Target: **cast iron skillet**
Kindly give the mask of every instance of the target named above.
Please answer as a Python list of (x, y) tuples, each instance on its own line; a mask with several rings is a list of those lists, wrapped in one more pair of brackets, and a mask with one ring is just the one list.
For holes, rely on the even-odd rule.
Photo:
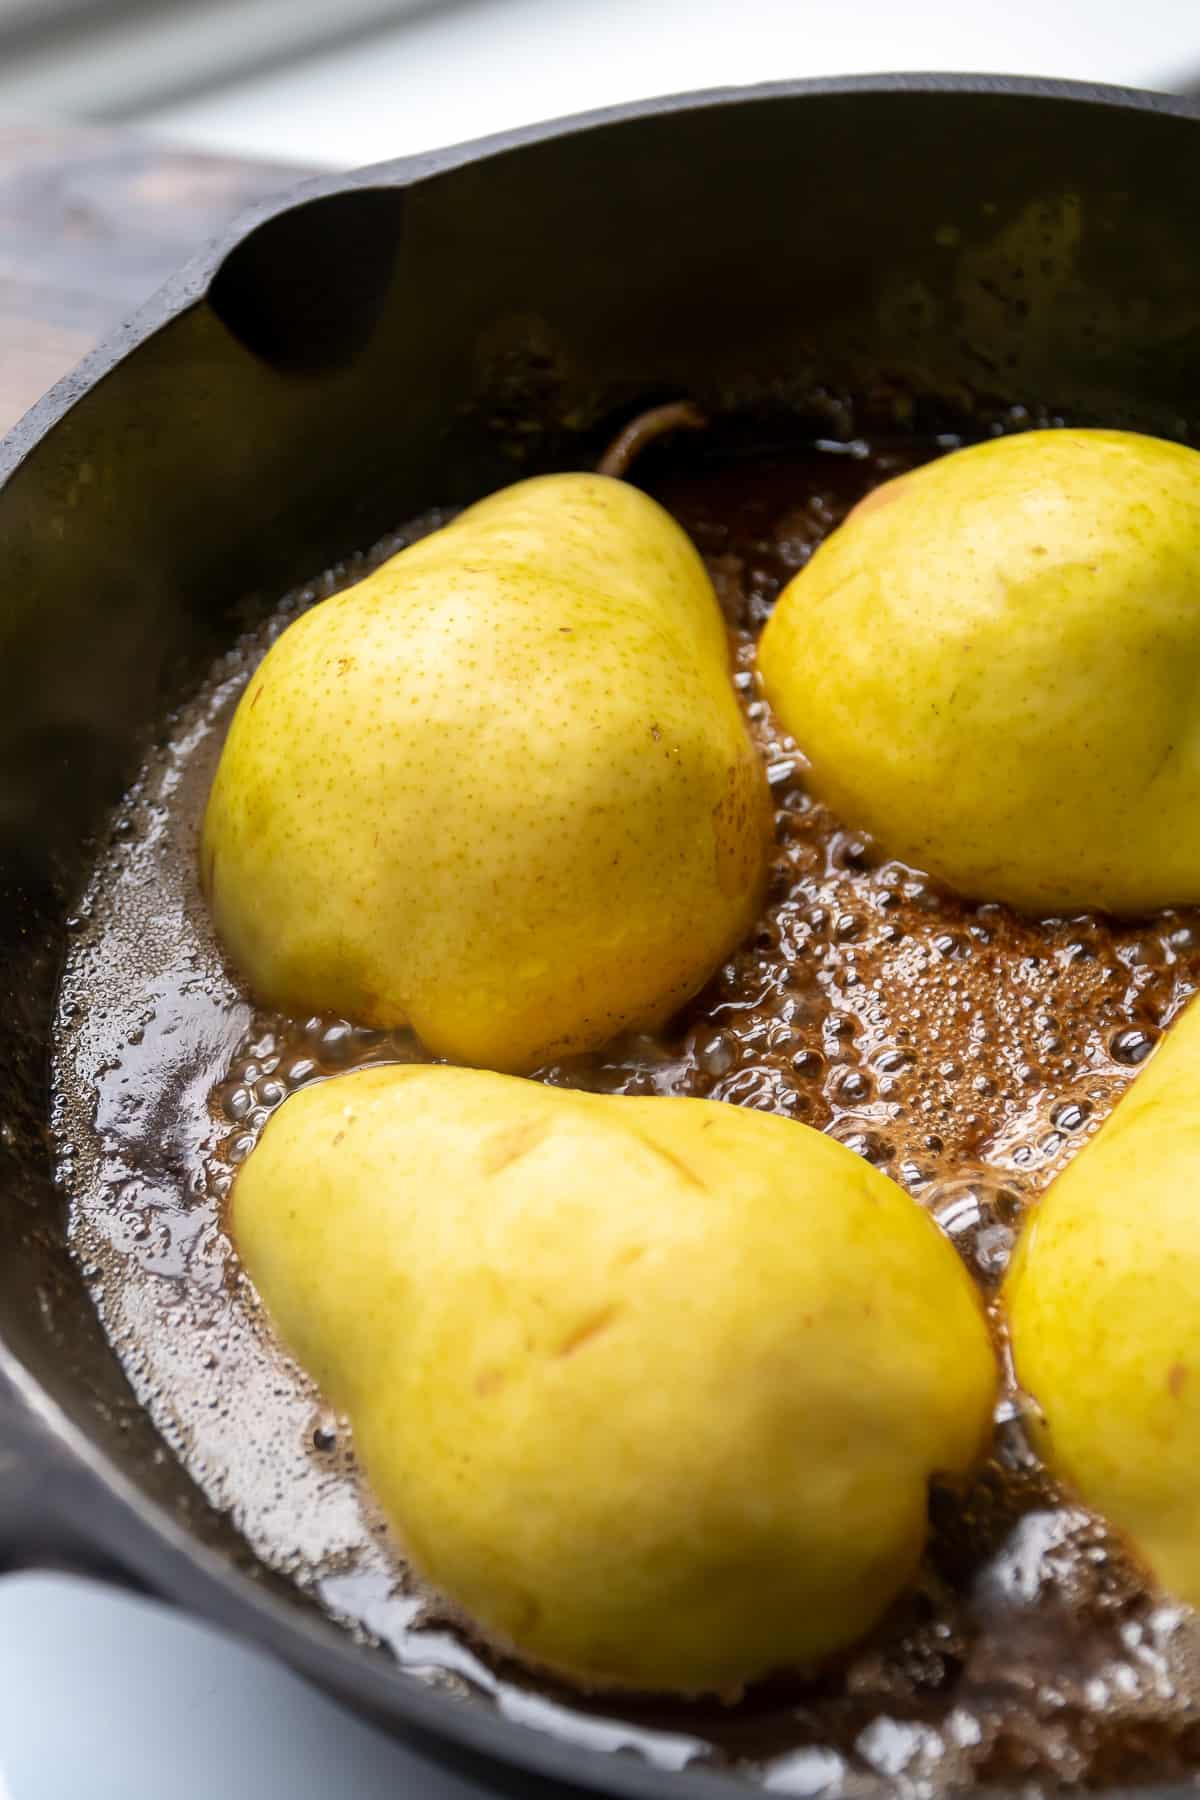
[(629, 1795), (746, 1791), (715, 1774), (675, 1775), (552, 1740), (503, 1719), (485, 1702), (429, 1690), (347, 1636), (252, 1556), (165, 1450), (136, 1406), (64, 1245), (64, 1195), (53, 1186), (47, 1128), (47, 1058), (53, 998), (71, 906), (95, 830), (165, 708), (244, 618), (248, 595), (270, 599), (427, 506), (467, 500), (526, 471), (587, 463), (613, 423), (638, 405), (684, 393), (762, 433), (835, 412), (846, 395), (878, 410), (916, 393), (919, 414), (1034, 398), (1086, 419), (1179, 435), (1200, 415), (1200, 117), (1182, 100), (1058, 83), (918, 76), (800, 83), (643, 103), (313, 184), (255, 214), (198, 260), (33, 410), (0, 449), (0, 974), (6, 1006), (0, 1065), (0, 1566), (42, 1561), (117, 1574), (269, 1647), (313, 1681), (440, 1755), (496, 1758), (494, 1785), (533, 1794), (533, 1773)]

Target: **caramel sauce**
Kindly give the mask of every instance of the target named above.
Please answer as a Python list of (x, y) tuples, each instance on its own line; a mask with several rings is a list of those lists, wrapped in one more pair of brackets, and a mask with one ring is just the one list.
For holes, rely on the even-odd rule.
[[(221, 1225), (222, 1200), (270, 1114), (299, 1085), (367, 1062), (421, 1059), (411, 1034), (368, 1032), (327, 1016), (298, 1021), (253, 1009), (214, 944), (194, 873), (198, 822), (232, 707), (268, 642), (297, 613), (441, 521), (433, 516), (285, 601), (265, 628), (236, 647), (177, 716), (124, 802), (77, 919), (61, 995), (54, 1082), (60, 1180), (72, 1196), (71, 1237), (112, 1342), (168, 1445), (265, 1562), (294, 1578), (360, 1637), (385, 1645), (414, 1676), (478, 1694), (529, 1726), (671, 1767), (732, 1767), (775, 1792), (835, 1796), (897, 1788), (925, 1795), (981, 1784), (1057, 1786), (1177, 1778), (1200, 1771), (1200, 1628), (1192, 1614), (1150, 1592), (1102, 1526), (1059, 1496), (1029, 1450), (1011, 1390), (999, 1406), (994, 1456), (967, 1496), (933, 1493), (931, 1540), (920, 1583), (876, 1634), (817, 1684), (773, 1683), (732, 1708), (586, 1701), (495, 1663), (452, 1626), (402, 1567), (355, 1472), (350, 1434), (276, 1345)], [(915, 444), (826, 443), (784, 459), (695, 466), (656, 488), (705, 555), (730, 626), (736, 682), (776, 800), (777, 842), (767, 907), (755, 933), (668, 1030), (539, 1071), (548, 1082), (614, 1093), (695, 1095), (775, 1111), (829, 1132), (886, 1170), (934, 1213), (988, 1296), (1001, 1280), (1022, 1210), (1097, 1128), (1200, 979), (1200, 917), (1183, 911), (1127, 924), (1096, 917), (1025, 920), (998, 906), (964, 904), (833, 817), (807, 793), (803, 755), (775, 724), (753, 680), (753, 643), (780, 589), (858, 497), (954, 440)]]

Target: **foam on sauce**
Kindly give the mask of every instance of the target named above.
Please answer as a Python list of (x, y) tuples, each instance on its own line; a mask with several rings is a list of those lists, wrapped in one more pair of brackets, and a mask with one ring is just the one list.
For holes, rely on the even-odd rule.
[[(1000, 1404), (994, 1457), (966, 1499), (934, 1493), (932, 1538), (921, 1583), (873, 1639), (815, 1685), (773, 1684), (731, 1709), (584, 1701), (491, 1661), (440, 1616), (398, 1561), (356, 1475), (350, 1434), (276, 1344), (221, 1225), (222, 1200), (271, 1113), (298, 1086), (345, 1068), (423, 1056), (411, 1035), (368, 1032), (327, 1016), (298, 1021), (253, 1009), (214, 944), (195, 876), (197, 824), (232, 708), (268, 642), (300, 611), (441, 521), (433, 516), (285, 601), (268, 624), (224, 657), (194, 701), (168, 720), (163, 743), (125, 799), (78, 916), (62, 987), (54, 1078), (60, 1180), (73, 1197), (70, 1233), (108, 1333), (163, 1436), (216, 1506), (227, 1509), (259, 1558), (309, 1588), (330, 1612), (428, 1681), (488, 1694), (509, 1717), (595, 1747), (627, 1750), (664, 1767), (731, 1766), (777, 1793), (835, 1796), (890, 1787), (924, 1795), (986, 1782), (1047, 1785), (1178, 1778), (1200, 1769), (1200, 1628), (1191, 1614), (1149, 1593), (1096, 1521), (1061, 1500), (1028, 1449), (1011, 1392)], [(738, 686), (776, 798), (778, 845), (767, 908), (756, 933), (668, 1032), (540, 1071), (543, 1080), (607, 1092), (699, 1095), (779, 1112), (826, 1130), (886, 1169), (938, 1217), (986, 1293), (1001, 1279), (1023, 1207), (1101, 1124), (1164, 1028), (1200, 983), (1200, 914), (1178, 912), (1127, 925), (1090, 917), (1029, 922), (997, 906), (963, 904), (832, 818), (805, 790), (803, 759), (754, 690), (753, 643), (780, 589), (857, 497), (950, 443), (873, 447), (857, 440), (770, 462), (742, 462), (674, 477), (657, 490), (705, 554), (730, 624)]]

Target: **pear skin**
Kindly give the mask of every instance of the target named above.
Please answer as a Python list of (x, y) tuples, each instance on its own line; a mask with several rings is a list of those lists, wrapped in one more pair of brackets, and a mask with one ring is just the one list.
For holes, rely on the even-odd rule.
[(888, 483), (862, 501), (784, 591), (760, 640), (759, 673), (779, 718), (810, 761), (812, 787), (846, 821), (874, 835), (888, 853), (938, 876), (959, 892), (1043, 915), (1091, 908), (1131, 914), (1200, 899), (1200, 453), (1182, 445), (1119, 431), (1045, 429), (964, 448)]
[(709, 976), (753, 924), (763, 893), (772, 826), (767, 784), (732, 692), (726, 629), (707, 572), (685, 534), (655, 502), (620, 480), (577, 473), (532, 479), (493, 495), (291, 624), (264, 658), (236, 711), (209, 799), (202, 838), (202, 876), (217, 927), (231, 957), (261, 1000), (293, 1012), (329, 1010), (374, 1027), (412, 1026), (435, 1055), (511, 1071), (598, 1046), (621, 1030), (659, 1027)]
[(1190, 1005), (1096, 1135), (1056, 1179), (1026, 1222), (1004, 1291), (1016, 1375), (1031, 1400), (1028, 1420), (1046, 1464), (1090, 1507), (1111, 1521), (1160, 1584), (1193, 1606), (1200, 1605), (1200, 1341), (1200, 1007)]
[(926, 1213), (891, 1180), (830, 1138), (795, 1122), (706, 1100), (591, 1096), (490, 1073), (444, 1067), (394, 1066), (358, 1071), (297, 1092), (275, 1115), (235, 1181), (231, 1221), (239, 1251), (284, 1342), (352, 1423), (359, 1461), (414, 1568), (487, 1641), (582, 1686), (733, 1695), (761, 1675), (816, 1664), (866, 1633), (912, 1577), (926, 1536), (928, 1478), (963, 1474), (988, 1438), (998, 1372), (980, 1301), (957, 1255)]

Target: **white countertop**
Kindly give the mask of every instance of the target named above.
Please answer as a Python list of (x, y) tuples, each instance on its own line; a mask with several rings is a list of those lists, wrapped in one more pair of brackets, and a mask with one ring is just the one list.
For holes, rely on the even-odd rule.
[(410, 1800), (479, 1800), (482, 1789), (423, 1760), (354, 1718), (269, 1659), (156, 1603), (115, 1594), (90, 1582), (55, 1575), (21, 1574), (0, 1581), (0, 1800)]
[(696, 88), (805, 76), (898, 70), (1008, 72), (1164, 88), (1200, 76), (1200, 7), (1192, 0), (897, 0), (459, 0), (417, 14), (385, 32), (148, 116), (152, 127), (198, 146), (333, 165), (368, 163), (467, 139), (520, 124), (621, 101)]

